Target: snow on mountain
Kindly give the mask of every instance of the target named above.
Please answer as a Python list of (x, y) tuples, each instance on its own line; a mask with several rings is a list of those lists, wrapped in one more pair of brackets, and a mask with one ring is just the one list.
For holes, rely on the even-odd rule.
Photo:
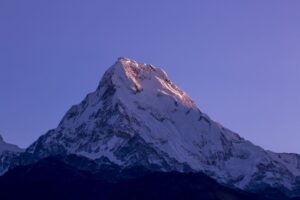
[(56, 129), (51, 130), (41, 137), (25, 151), (31, 153), (40, 158), (58, 154), (77, 154), (96, 160), (106, 157), (112, 162), (123, 167), (127, 167), (140, 165), (152, 169), (156, 169), (164, 171), (174, 170), (181, 171), (199, 171), (204, 172), (222, 183), (249, 190), (267, 185), (292, 191), (299, 181), (300, 171), (300, 156), (295, 154), (277, 154), (263, 149), (242, 138), (237, 134), (210, 119), (206, 114), (202, 112), (186, 93), (173, 84), (163, 70), (148, 64), (142, 64), (127, 58), (119, 58), (115, 64), (106, 71), (96, 91), (89, 93), (80, 104), (73, 106), (65, 115)]
[(7, 143), (4, 141), (2, 136), (0, 134), (0, 155), (6, 152), (22, 152), (23, 150), (16, 145)]
[(2, 136), (0, 134), (0, 175), (1, 175), (7, 171), (10, 165), (12, 160), (16, 157), (20, 155), (20, 153), (24, 151), (24, 150), (20, 148), (16, 145), (7, 143), (3, 140)]

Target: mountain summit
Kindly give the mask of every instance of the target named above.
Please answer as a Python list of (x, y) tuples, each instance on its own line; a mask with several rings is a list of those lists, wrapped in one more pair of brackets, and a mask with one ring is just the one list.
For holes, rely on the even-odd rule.
[(295, 154), (279, 154), (267, 151), (255, 145), (210, 119), (206, 114), (202, 112), (186, 93), (173, 84), (164, 71), (149, 64), (142, 64), (127, 58), (120, 58), (104, 74), (96, 91), (88, 94), (80, 104), (72, 106), (63, 118), (57, 128), (49, 131), (43, 135), (26, 150), (26, 154), (32, 154), (38, 160), (49, 156), (74, 154), (86, 157), (93, 160), (100, 165), (104, 160), (124, 168), (141, 166), (151, 170), (162, 171), (203, 172), (216, 180), (220, 183), (251, 191), (271, 187), (277, 188), (291, 195), (297, 194), (300, 174), (300, 156)]

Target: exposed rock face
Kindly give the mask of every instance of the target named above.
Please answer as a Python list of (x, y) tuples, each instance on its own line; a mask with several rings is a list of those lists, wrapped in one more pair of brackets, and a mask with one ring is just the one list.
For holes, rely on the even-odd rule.
[(278, 154), (267, 151), (255, 145), (210, 119), (207, 115), (200, 111), (195, 103), (189, 98), (187, 94), (174, 85), (163, 70), (147, 64), (141, 64), (126, 58), (120, 58), (104, 75), (99, 85), (95, 91), (87, 95), (81, 103), (72, 107), (63, 118), (57, 128), (49, 131), (35, 142), (27, 149), (25, 153), (34, 155), (35, 160), (52, 155), (60, 155), (75, 154), (94, 159), (108, 158), (111, 162), (124, 168), (128, 167), (141, 166), (151, 169), (166, 171), (175, 170), (184, 172), (189, 171), (195, 172), (200, 171), (205, 173), (222, 183), (249, 190), (256, 190), (268, 185), (281, 189), (290, 194), (296, 194), (300, 173), (300, 156), (295, 154)]

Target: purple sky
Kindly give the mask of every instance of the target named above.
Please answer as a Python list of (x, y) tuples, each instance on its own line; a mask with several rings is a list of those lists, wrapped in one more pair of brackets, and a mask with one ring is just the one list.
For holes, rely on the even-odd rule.
[(85, 95), (95, 89), (104, 71), (120, 56), (126, 56), (142, 62), (151, 63), (165, 69), (173, 81), (193, 98), (202, 110), (227, 127), (237, 132), (243, 137), (265, 148), (276, 151), (295, 152), (300, 153), (300, 42), (300, 1), (264, 0), (230, 1), (197, 0), (193, 1), (155, 0), (148, 1), (134, 0), (109, 0), (93, 1), (71, 0), (31, 1), (0, 0), (0, 132), (7, 141), (26, 147), (49, 129), (55, 128), (64, 114), (70, 106), (81, 101)]

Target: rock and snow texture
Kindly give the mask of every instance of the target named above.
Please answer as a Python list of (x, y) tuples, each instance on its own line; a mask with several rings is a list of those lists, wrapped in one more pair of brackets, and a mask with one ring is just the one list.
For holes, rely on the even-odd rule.
[(7, 143), (4, 141), (2, 136), (0, 134), (0, 155), (6, 152), (22, 152), (23, 150), (16, 145)]
[(115, 64), (106, 71), (96, 91), (91, 93), (79, 104), (71, 107), (62, 120), (57, 128), (50, 131), (41, 137), (25, 151), (31, 153), (40, 158), (50, 155), (63, 154), (77, 154), (96, 160), (106, 157), (111, 161), (123, 167), (141, 165), (151, 169), (187, 171), (201, 171), (215, 178), (220, 182), (228, 184), (245, 189), (249, 189), (266, 184), (276, 187), (292, 190), (299, 180), (300, 170), (300, 157), (295, 154), (278, 154), (267, 151), (255, 145), (210, 119), (207, 115), (200, 111), (195, 103), (189, 98), (187, 94), (174, 85), (163, 70), (148, 64), (142, 64), (126, 58), (119, 58)]
[(9, 167), (11, 162), (15, 157), (19, 156), (20, 153), (24, 151), (24, 150), (20, 148), (16, 145), (11, 144), (7, 143), (3, 140), (2, 136), (0, 134), (0, 175), (1, 175), (7, 171), (8, 167)]

